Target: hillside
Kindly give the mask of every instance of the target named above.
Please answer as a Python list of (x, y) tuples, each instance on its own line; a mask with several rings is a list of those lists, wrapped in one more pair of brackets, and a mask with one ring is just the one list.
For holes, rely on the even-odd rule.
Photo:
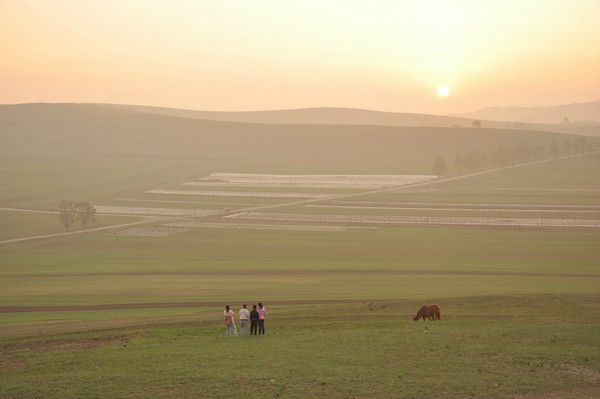
[(430, 174), (434, 156), (441, 155), (450, 167), (456, 154), (471, 151), (491, 151), (499, 146), (512, 148), (518, 143), (549, 147), (554, 140), (560, 145), (573, 137), (562, 134), (521, 130), (343, 125), (261, 124), (214, 121), (143, 113), (92, 104), (25, 104), (0, 107), (0, 204), (4, 206), (32, 206), (48, 208), (64, 197), (87, 199), (107, 198), (125, 191), (148, 189), (216, 172), (281, 173)]
[(462, 114), (459, 116), (470, 118), (479, 118), (488, 120), (547, 124), (557, 124), (562, 123), (565, 117), (569, 118), (571, 123), (576, 122), (594, 122), (600, 125), (600, 100), (592, 102), (568, 104), (551, 106), (525, 107), (491, 107), (468, 113)]
[(467, 127), (471, 126), (472, 119), (459, 117), (427, 114), (388, 112), (349, 108), (322, 107), (280, 110), (250, 111), (229, 112), (223, 111), (211, 111), (189, 110), (171, 108), (147, 106), (108, 104), (96, 104), (115, 108), (146, 113), (202, 119), (225, 121), (255, 123), (300, 124), (331, 124), (364, 125), (403, 126), (449, 127), (456, 125)]
[(580, 123), (562, 124), (562, 117), (559, 122), (534, 123), (514, 121), (500, 118), (496, 120), (482, 116), (474, 115), (456, 116), (377, 111), (351, 108), (335, 108), (331, 107), (276, 110), (228, 112), (190, 110), (149, 106), (109, 104), (93, 104), (122, 110), (153, 114), (212, 120), (251, 123), (308, 124), (378, 125), (383, 126), (428, 127), (471, 127), (474, 120), (480, 120), (485, 128), (539, 130), (543, 131), (592, 136), (600, 136), (600, 123)]

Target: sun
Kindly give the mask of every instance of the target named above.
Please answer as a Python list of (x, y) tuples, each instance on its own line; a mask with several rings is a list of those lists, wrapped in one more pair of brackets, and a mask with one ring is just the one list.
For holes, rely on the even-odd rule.
[(445, 97), (449, 95), (450, 91), (449, 87), (445, 85), (443, 85), (438, 87), (437, 92), (438, 96), (443, 97)]

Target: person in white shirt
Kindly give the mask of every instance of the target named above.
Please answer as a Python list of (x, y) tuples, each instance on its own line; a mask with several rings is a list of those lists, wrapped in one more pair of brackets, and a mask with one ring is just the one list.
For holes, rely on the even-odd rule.
[(230, 337), (232, 334), (237, 337), (238, 336), (234, 318), (235, 314), (233, 310), (231, 310), (229, 305), (226, 305), (223, 313), (224, 317), (224, 323), (226, 327), (226, 337)]
[(249, 316), (250, 314), (246, 304), (243, 304), (243, 308), (239, 310), (240, 326), (240, 335), (242, 336), (247, 335), (248, 331)]

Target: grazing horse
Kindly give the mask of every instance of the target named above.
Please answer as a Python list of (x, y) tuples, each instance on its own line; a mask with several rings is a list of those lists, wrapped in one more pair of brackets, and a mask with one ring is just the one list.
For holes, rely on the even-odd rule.
[(426, 318), (430, 320), (430, 321), (441, 320), (440, 312), (440, 308), (435, 304), (430, 305), (425, 305), (421, 307), (413, 319), (413, 321), (417, 321), (422, 318), (424, 319)]

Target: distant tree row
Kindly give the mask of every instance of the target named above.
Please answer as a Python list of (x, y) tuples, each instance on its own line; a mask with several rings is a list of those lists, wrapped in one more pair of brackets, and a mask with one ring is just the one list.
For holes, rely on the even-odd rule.
[[(533, 145), (521, 142), (514, 145), (511, 149), (501, 146), (489, 152), (473, 150), (466, 153), (459, 153), (455, 156), (454, 165), (460, 172), (465, 171), (475, 171), (484, 169), (488, 167), (499, 167), (530, 162), (541, 160), (551, 156), (556, 159), (562, 156), (572, 156), (576, 154), (584, 154), (598, 148), (598, 141), (584, 137), (578, 137), (576, 139), (565, 141), (562, 149), (557, 142), (553, 142), (550, 146), (548, 155), (548, 150), (544, 144)], [(436, 157), (435, 166), (439, 163)], [(437, 167), (434, 167), (434, 173), (438, 175), (435, 171)]]
[[(584, 155), (586, 153), (594, 150), (599, 147), (599, 144), (597, 138), (590, 138), (581, 136), (575, 139), (566, 141), (563, 144), (563, 155), (571, 157), (572, 156), (578, 154)], [(560, 146), (559, 149), (560, 152)]]
[(66, 231), (78, 220), (84, 226), (91, 222), (95, 222), (96, 209), (87, 202), (75, 202), (68, 200), (62, 200), (59, 204), (58, 208), (59, 212), (58, 216), (63, 226), (65, 227)]

